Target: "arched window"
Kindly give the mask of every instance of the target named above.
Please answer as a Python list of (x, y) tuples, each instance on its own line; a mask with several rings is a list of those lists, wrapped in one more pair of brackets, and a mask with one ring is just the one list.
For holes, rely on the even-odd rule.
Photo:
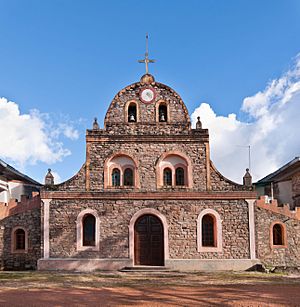
[(168, 121), (167, 106), (168, 105), (166, 105), (163, 103), (162, 102), (159, 106), (159, 113), (158, 111), (159, 115), (158, 113), (159, 117), (159, 122), (166, 122)]
[(137, 122), (137, 107), (135, 103), (130, 103), (130, 105), (128, 107), (128, 122)]
[(222, 244), (223, 246), (222, 237), (222, 223), (221, 218), (218, 212), (212, 209), (207, 208), (201, 211), (198, 217), (197, 224), (197, 238), (198, 252), (222, 252)]
[(172, 186), (172, 172), (170, 168), (165, 168), (163, 172), (163, 180), (164, 186)]
[(124, 186), (132, 186), (134, 185), (133, 178), (133, 170), (130, 168), (126, 168), (124, 172)]
[(203, 216), (202, 221), (202, 246), (209, 247), (214, 247), (216, 246), (215, 241), (215, 225), (214, 227), (215, 222), (214, 217), (209, 214), (207, 214)]
[(25, 245), (26, 247), (25, 240), (25, 232), (24, 230), (19, 228), (20, 229), (15, 230), (14, 237), (15, 235), (15, 250), (18, 251), (25, 250)]
[(191, 162), (188, 156), (182, 152), (174, 151), (164, 152), (158, 160), (157, 159), (156, 168), (157, 188), (162, 188), (166, 186), (171, 186), (175, 188), (182, 187), (179, 189), (186, 188), (191, 188), (193, 183)]
[(77, 251), (99, 251), (100, 247), (100, 222), (98, 214), (96, 210), (90, 209), (85, 209), (81, 211), (77, 217), (76, 224), (76, 239)]
[(95, 246), (95, 227), (96, 221), (95, 217), (91, 214), (87, 214), (83, 217), (82, 221), (83, 235), (83, 240), (82, 245), (85, 246)]
[(114, 168), (112, 172), (112, 186), (120, 186), (120, 170), (116, 168)]
[(182, 167), (178, 167), (178, 169), (177, 167), (175, 172), (176, 178), (176, 185), (179, 186), (183, 186), (185, 185), (184, 174), (184, 169)]
[(284, 245), (284, 233), (282, 225), (278, 224), (274, 224), (273, 227), (272, 231), (273, 233), (273, 245)]
[(107, 159), (104, 164), (104, 188), (116, 188), (118, 189), (123, 186), (130, 187), (139, 187), (138, 161), (132, 157), (127, 153), (121, 152), (117, 152), (112, 156)]

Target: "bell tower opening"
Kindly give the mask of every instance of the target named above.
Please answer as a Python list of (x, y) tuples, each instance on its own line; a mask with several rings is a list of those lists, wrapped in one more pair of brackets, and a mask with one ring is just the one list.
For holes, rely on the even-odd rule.
[(165, 103), (161, 103), (159, 106), (159, 113), (158, 111), (159, 115), (158, 113), (159, 117), (159, 122), (166, 122), (168, 121), (167, 106)]
[(137, 107), (135, 103), (130, 103), (130, 105), (128, 107), (128, 122), (137, 122)]

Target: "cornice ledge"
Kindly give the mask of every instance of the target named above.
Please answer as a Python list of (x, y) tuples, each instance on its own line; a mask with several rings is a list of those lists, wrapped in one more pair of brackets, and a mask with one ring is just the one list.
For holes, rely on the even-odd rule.
[(256, 199), (257, 196), (255, 192), (251, 191), (241, 191), (219, 192), (208, 191), (192, 192), (135, 192), (105, 192), (101, 191), (97, 192), (77, 192), (55, 191), (43, 191), (41, 197), (41, 198), (62, 199), (97, 199), (126, 200), (193, 200), (199, 200), (203, 199), (216, 200), (228, 200), (251, 199)]

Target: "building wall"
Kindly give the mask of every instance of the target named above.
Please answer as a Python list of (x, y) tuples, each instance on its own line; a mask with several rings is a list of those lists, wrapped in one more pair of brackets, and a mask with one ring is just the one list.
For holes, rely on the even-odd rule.
[[(36, 269), (37, 265), (37, 261), (41, 256), (41, 215), (40, 208), (35, 208), (21, 213), (9, 216), (5, 218), (0, 221), (0, 251), (2, 262), (2, 268), (6, 270), (13, 270)], [(27, 231), (28, 235), (28, 249), (26, 253), (12, 253), (12, 231), (16, 226), (22, 227)]]
[(119, 152), (123, 152), (127, 153), (138, 162), (139, 166), (137, 170), (139, 174), (140, 186), (140, 191), (153, 191), (157, 190), (157, 186), (156, 165), (157, 161), (163, 153), (170, 151), (178, 151), (187, 155), (191, 161), (193, 172), (193, 189), (198, 190), (206, 190), (206, 157), (204, 144), (192, 143), (171, 144), (162, 142), (148, 143), (135, 143), (117, 142), (115, 143), (92, 143), (90, 147), (90, 186), (91, 190), (103, 190), (104, 186), (104, 164), (106, 160), (114, 154)]
[[(295, 267), (300, 267), (300, 221), (262, 208), (256, 207), (255, 211), (256, 219), (256, 232), (257, 254), (257, 258), (261, 260), (265, 264), (268, 266)], [(281, 222), (285, 225), (286, 229), (287, 239), (287, 247), (272, 247), (271, 240), (270, 229), (273, 222)]]
[[(224, 200), (213, 201), (167, 200), (136, 200), (132, 201), (120, 200), (115, 201), (109, 200), (105, 201), (97, 200), (52, 200), (50, 204), (50, 257), (57, 258), (73, 257), (78, 258), (129, 258), (129, 235), (128, 226), (133, 215), (141, 209), (146, 208), (154, 208), (164, 215), (168, 223), (169, 241), (169, 250), (170, 258), (175, 259), (249, 259), (249, 253), (248, 205), (244, 201)], [(223, 236), (223, 251), (219, 253), (211, 252), (203, 252), (199, 253), (197, 250), (197, 219), (200, 212), (207, 208), (215, 209), (219, 214), (222, 220)], [(88, 208), (96, 210), (100, 219), (100, 251), (76, 251), (76, 221), (77, 217), (81, 211)]]
[(292, 184), (291, 180), (286, 180), (288, 181), (282, 181), (277, 183), (278, 191), (278, 192), (275, 196), (279, 204), (293, 204), (292, 193)]

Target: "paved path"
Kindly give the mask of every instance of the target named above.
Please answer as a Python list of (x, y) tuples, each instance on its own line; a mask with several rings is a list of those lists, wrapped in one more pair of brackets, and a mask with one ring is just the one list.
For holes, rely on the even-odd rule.
[(185, 286), (151, 287), (142, 286), (130, 287), (114, 287), (88, 288), (58, 288), (44, 289), (40, 288), (30, 289), (0, 289), (0, 306), (67, 306), (245, 306), (249, 307), (260, 306), (300, 306), (300, 288), (299, 284), (278, 285), (259, 284), (261, 285), (201, 285), (189, 287)]

